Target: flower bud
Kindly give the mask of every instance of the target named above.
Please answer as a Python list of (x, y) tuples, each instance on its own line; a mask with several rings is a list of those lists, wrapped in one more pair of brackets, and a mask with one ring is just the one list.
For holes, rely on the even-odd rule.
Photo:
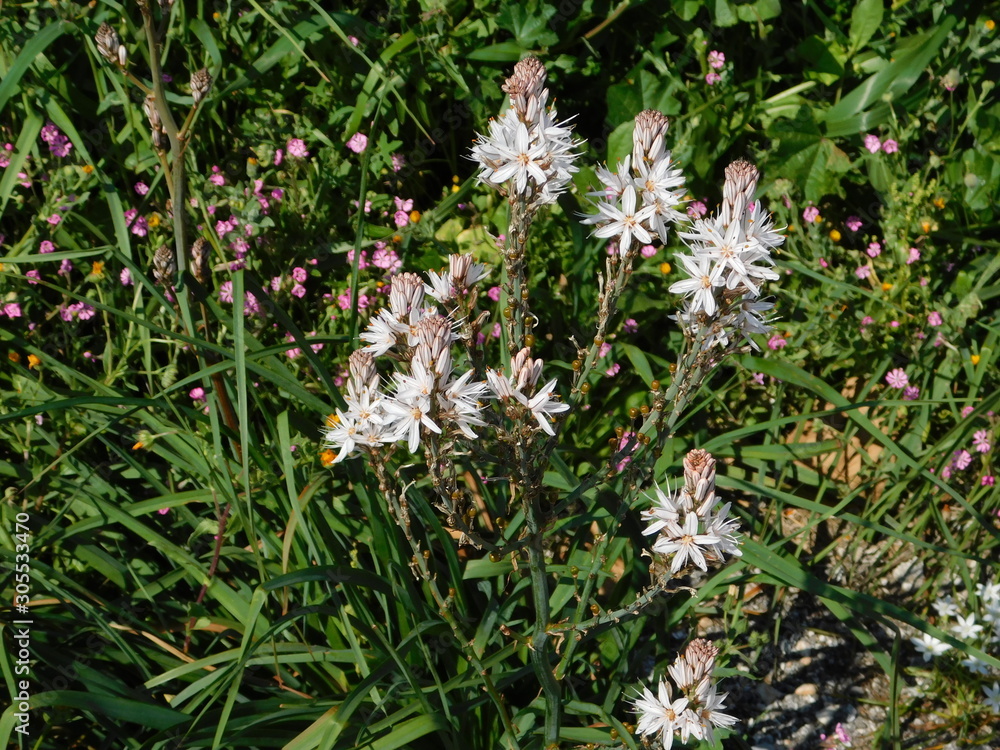
[(127, 62), (128, 55), (126, 47), (122, 44), (120, 44), (117, 49), (117, 57), (119, 65), (124, 68), (126, 66)]
[(169, 286), (176, 269), (175, 257), (172, 249), (167, 245), (163, 245), (156, 250), (153, 260), (153, 274), (156, 282), (164, 286)]
[(119, 48), (123, 46), (120, 42), (120, 38), (111, 26), (106, 23), (102, 23), (95, 35), (95, 41), (99, 54), (109, 62), (114, 63), (119, 60)]
[(213, 79), (206, 68), (202, 68), (192, 75), (190, 85), (195, 105), (199, 104), (212, 87)]
[(191, 248), (191, 272), (195, 279), (202, 285), (206, 285), (209, 278), (209, 257), (210, 245), (204, 237), (198, 237), (193, 244)]

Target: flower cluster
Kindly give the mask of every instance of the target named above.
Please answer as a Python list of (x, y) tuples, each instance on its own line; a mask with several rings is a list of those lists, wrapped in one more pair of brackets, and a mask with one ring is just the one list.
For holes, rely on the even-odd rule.
[[(972, 597), (959, 597), (958, 601), (950, 594), (940, 595), (933, 605), (938, 615), (946, 620), (955, 620), (947, 627), (957, 639), (986, 651), (995, 653), (995, 646), (1000, 643), (1000, 582), (978, 583), (975, 588), (978, 613), (972, 605)], [(935, 657), (944, 655), (952, 649), (950, 645), (928, 634), (924, 633), (910, 639), (925, 661), (930, 661)], [(991, 667), (973, 655), (968, 655), (959, 662), (972, 675), (987, 677), (991, 676)], [(1000, 687), (994, 681), (992, 689), (983, 682), (982, 687), (986, 697), (985, 702), (994, 713), (1000, 713)], [(964, 607), (968, 613), (964, 616), (960, 613)]]
[(728, 693), (718, 693), (716, 684), (712, 679), (718, 648), (705, 639), (694, 639), (668, 669), (668, 673), (680, 692), (680, 696), (673, 700), (671, 683), (661, 677), (656, 695), (644, 687), (642, 696), (633, 703), (639, 718), (636, 729), (641, 736), (658, 735), (664, 750), (671, 748), (675, 737), (686, 743), (691, 737), (715, 745), (715, 727), (729, 727), (736, 723), (736, 718), (723, 712)]
[[(428, 285), (416, 274), (405, 272), (392, 278), (388, 307), (378, 311), (360, 337), (367, 345), (350, 355), (346, 397), (347, 411), (338, 410), (326, 433), (326, 447), (338, 450), (335, 462), (350, 456), (358, 447), (373, 448), (405, 439), (409, 450), (415, 452), (425, 434), (474, 439), (478, 436), (473, 428), (485, 426), (484, 399), (499, 398), (509, 417), (534, 417), (540, 430), (552, 435), (551, 416), (567, 410), (569, 406), (554, 399), (555, 379), (538, 388), (543, 361), (531, 358), (526, 348), (513, 357), (510, 377), (489, 369), (484, 379), (475, 379), (475, 370), (457, 371), (453, 360), (452, 346), (460, 340), (450, 316), (441, 315), (433, 304), (427, 306), (426, 297), (444, 303), (462, 297), (475, 297), (475, 284), (486, 275), (485, 267), (472, 261), (471, 256), (450, 256), (448, 272), (431, 273)], [(389, 392), (382, 391), (374, 358), (388, 355), (407, 370), (393, 373)]]
[(707, 572), (709, 563), (722, 564), (727, 556), (742, 556), (736, 535), (739, 525), (737, 519), (728, 517), (732, 503), (726, 503), (716, 510), (718, 499), (715, 493), (715, 459), (707, 451), (695, 449), (689, 452), (684, 460), (684, 484), (677, 493), (665, 492), (657, 486), (652, 508), (642, 513), (642, 518), (651, 524), (644, 531), (645, 535), (658, 535), (653, 545), (653, 552), (670, 560), (669, 574), (677, 575), (693, 566)]
[(605, 188), (589, 193), (599, 213), (583, 218), (583, 223), (598, 225), (593, 233), (596, 237), (613, 239), (618, 245), (620, 254), (627, 254), (634, 244), (647, 244), (652, 242), (655, 234), (664, 245), (667, 240), (667, 224), (685, 221), (685, 216), (678, 208), (684, 201), (684, 177), (673, 161), (664, 141), (669, 122), (661, 112), (646, 109), (636, 117), (632, 152), (612, 171), (602, 166), (597, 169), (597, 175)]
[(572, 138), (567, 122), (558, 122), (555, 108), (547, 105), (549, 92), (545, 87), (545, 68), (538, 59), (531, 57), (517, 63), (512, 76), (506, 80), (503, 89), (509, 96), (511, 106), (496, 119), (490, 119), (488, 135), (479, 134), (470, 157), (480, 164), (479, 181), (499, 190), (505, 183), (511, 195), (524, 196), (532, 206), (553, 203), (566, 188), (572, 176), (578, 169), (574, 164), (581, 141)]
[(690, 230), (678, 232), (692, 254), (677, 256), (689, 278), (673, 283), (668, 291), (685, 295), (685, 302), (677, 317), (688, 330), (695, 331), (701, 328), (706, 331), (702, 344), (704, 350), (716, 345), (729, 346), (731, 333), (737, 333), (756, 349), (757, 345), (749, 336), (755, 333), (767, 333), (770, 329), (766, 315), (774, 304), (760, 299), (762, 282), (779, 279), (770, 251), (784, 242), (784, 237), (775, 231), (770, 215), (764, 211), (760, 202), (753, 199), (759, 177), (759, 171), (747, 161), (738, 160), (727, 166), (722, 208), (718, 213), (708, 218), (695, 220)]

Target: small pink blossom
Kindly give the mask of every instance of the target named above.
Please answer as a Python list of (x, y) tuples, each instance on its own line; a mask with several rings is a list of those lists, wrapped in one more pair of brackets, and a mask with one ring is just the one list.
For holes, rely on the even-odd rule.
[(3, 313), (10, 318), (18, 318), (22, 316), (20, 304), (15, 302), (5, 303), (2, 309)]
[(55, 246), (51, 241), (47, 240), (42, 240), (39, 245), (39, 253), (50, 253), (55, 251)]
[(363, 153), (367, 149), (368, 143), (368, 137), (359, 132), (351, 136), (346, 145), (348, 149), (357, 154)]
[(864, 316), (862, 320), (861, 319), (861, 324), (862, 326), (866, 326), (871, 325), (874, 321), (874, 319), (870, 316)]
[(829, 264), (823, 257), (819, 258), (819, 263), (820, 267), (824, 268), (828, 268)]
[(140, 196), (144, 196), (148, 193), (149, 189), (148, 185), (141, 181), (135, 183), (134, 188), (135, 192)]
[(274, 166), (280, 166), (283, 160), (284, 154), (284, 150), (280, 148), (275, 149), (274, 162)]
[(888, 385), (893, 388), (900, 389), (904, 388), (908, 383), (908, 377), (905, 371), (900, 368), (895, 368), (888, 373), (885, 379)]
[(957, 470), (965, 470), (972, 462), (972, 455), (967, 451), (963, 449), (961, 450), (955, 451), (953, 464)]
[(232, 281), (224, 281), (219, 288), (219, 296), (220, 302), (232, 304), (234, 300), (232, 288)]
[(725, 63), (725, 56), (723, 52), (715, 50), (709, 52), (708, 57), (708, 64), (714, 69), (718, 70), (724, 67)]
[(770, 338), (767, 343), (768, 347), (772, 350), (776, 350), (784, 348), (787, 344), (787, 340), (779, 335), (774, 333)]
[(604, 372), (605, 376), (610, 378), (616, 376), (620, 370), (620, 364), (615, 363)]
[(301, 284), (295, 284), (291, 290), (291, 294), (297, 298), (301, 298), (305, 296), (307, 292), (307, 290), (305, 286)]
[(200, 387), (195, 387), (189, 392), (189, 396), (195, 403), (204, 402), (207, 400), (204, 388)]
[(60, 275), (68, 276), (73, 270), (74, 266), (69, 259), (63, 259), (60, 265), (60, 268), (57, 273)]
[(900, 327), (900, 322), (896, 320), (892, 320), (889, 324), (890, 328), (891, 328), (895, 329)]
[(34, 269), (27, 271), (25, 275), (27, 280), (30, 285), (34, 285), (38, 284), (40, 277), (39, 271)]
[(394, 223), (397, 228), (401, 228), (406, 226), (410, 223), (410, 218), (408, 213), (404, 211), (397, 211), (394, 215)]
[(397, 154), (393, 154), (391, 157), (393, 171), (398, 173), (406, 164), (406, 160), (405, 156)]
[(270, 195), (272, 200), (279, 201), (283, 200), (284, 190), (280, 188), (276, 188), (271, 191)]
[(721, 80), (721, 75), (713, 71), (708, 73), (705, 77), (705, 81), (707, 85), (712, 86), (717, 83)]
[(61, 222), (62, 218), (59, 214), (51, 214), (47, 219), (47, 221), (50, 225), (55, 226)]
[(864, 146), (871, 153), (877, 153), (881, 147), (880, 139), (875, 135), (869, 134), (864, 137)]
[(643, 258), (647, 259), (655, 256), (658, 250), (652, 245), (645, 245), (640, 248), (640, 252)]
[[(991, 487), (995, 485), (995, 477), (991, 475), (984, 475), (981, 479), (981, 486), (989, 486)], [(998, 515), (1000, 515), (1000, 511), (998, 511)]]
[(845, 220), (845, 225), (850, 231), (855, 232), (859, 230), (863, 225), (862, 220), (858, 217), (854, 216), (850, 216)]
[(225, 177), (221, 174), (212, 174), (207, 180), (214, 185), (219, 186), (225, 186)]
[(291, 276), (294, 281), (298, 283), (304, 283), (308, 277), (308, 273), (305, 268), (299, 267), (294, 267), (291, 273)]
[(605, 342), (600, 345), (598, 356), (600, 358), (604, 358), (611, 350), (613, 346), (609, 343)]
[(286, 143), (287, 152), (291, 157), (304, 158), (310, 156), (303, 139), (293, 138)]
[(868, 247), (866, 251), (868, 255), (872, 258), (878, 257), (882, 251), (882, 247), (880, 243), (876, 241), (872, 241), (874, 242), (869, 243)]
[(893, 139), (887, 139), (882, 145), (882, 149), (885, 153), (890, 154), (894, 153), (898, 151), (898, 143)]
[(803, 212), (802, 216), (804, 221), (807, 223), (814, 223), (819, 217), (820, 213), (818, 208), (814, 206), (808, 206)]
[(960, 413), (962, 418), (967, 418), (974, 410), (974, 406), (970, 405), (966, 405), (968, 406), (963, 407)]
[(910, 247), (908, 257), (906, 263), (908, 264), (912, 264), (920, 259), (921, 255), (920, 250), (914, 247)]
[(501, 328), (500, 323), (495, 323), (491, 332), (492, 337), (498, 339), (501, 335)]
[(374, 251), (372, 259), (372, 264), (377, 267), (393, 273), (397, 272), (402, 266), (402, 262), (398, 255), (392, 248), (383, 247), (378, 248)]
[(927, 315), (927, 321), (930, 326), (936, 327), (942, 325), (943, 321), (942, 317), (938, 311), (933, 311)]
[(687, 213), (688, 215), (696, 218), (706, 216), (708, 209), (706, 203), (702, 201), (696, 200), (688, 204)]
[(916, 400), (919, 396), (919, 387), (910, 385), (908, 385), (904, 388), (903, 395), (903, 400)]
[(133, 282), (131, 276), (130, 270), (127, 267), (122, 269), (119, 276), (121, 285), (124, 286), (131, 286)]
[(990, 434), (988, 430), (983, 429), (975, 432), (973, 438), (973, 446), (975, 450), (981, 453), (986, 453), (991, 449)]
[(871, 266), (865, 265), (857, 268), (854, 272), (857, 278), (863, 280), (868, 278), (872, 270)]
[(623, 322), (623, 333), (628, 334), (635, 333), (638, 329), (638, 324), (635, 319), (629, 318)]
[(499, 286), (492, 286), (487, 292), (487, 297), (494, 302), (498, 302), (500, 298), (501, 294), (501, 290)]
[[(369, 264), (366, 250), (362, 250), (360, 256), (358, 263), (358, 268), (362, 270), (366, 269)], [(348, 263), (353, 265), (355, 257), (355, 252), (353, 248), (348, 250), (346, 255)]]

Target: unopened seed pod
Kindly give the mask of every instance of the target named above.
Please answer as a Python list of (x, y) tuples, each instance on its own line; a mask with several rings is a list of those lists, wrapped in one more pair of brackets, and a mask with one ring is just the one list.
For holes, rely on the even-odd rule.
[(119, 37), (112, 27), (106, 23), (102, 23), (95, 35), (95, 41), (99, 54), (109, 62), (114, 63), (118, 61), (118, 50), (121, 45)]
[(164, 286), (169, 286), (176, 269), (175, 257), (172, 249), (167, 245), (163, 245), (155, 252), (153, 260), (153, 274), (156, 282)]
[(191, 270), (192, 274), (199, 283), (206, 286), (209, 278), (209, 260), (210, 246), (207, 240), (203, 236), (196, 239), (191, 248)]
[(200, 103), (201, 101), (211, 88), (213, 79), (205, 67), (192, 74), (190, 85), (195, 105)]

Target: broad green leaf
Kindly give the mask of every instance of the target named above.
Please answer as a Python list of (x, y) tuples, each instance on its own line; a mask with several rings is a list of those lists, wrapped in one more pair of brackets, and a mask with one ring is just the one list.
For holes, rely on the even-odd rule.
[(882, 22), (884, 13), (884, 7), (883, 0), (861, 0), (854, 7), (851, 18), (851, 24), (849, 33), (850, 43), (849, 57), (857, 52), (868, 42), (878, 29)]

